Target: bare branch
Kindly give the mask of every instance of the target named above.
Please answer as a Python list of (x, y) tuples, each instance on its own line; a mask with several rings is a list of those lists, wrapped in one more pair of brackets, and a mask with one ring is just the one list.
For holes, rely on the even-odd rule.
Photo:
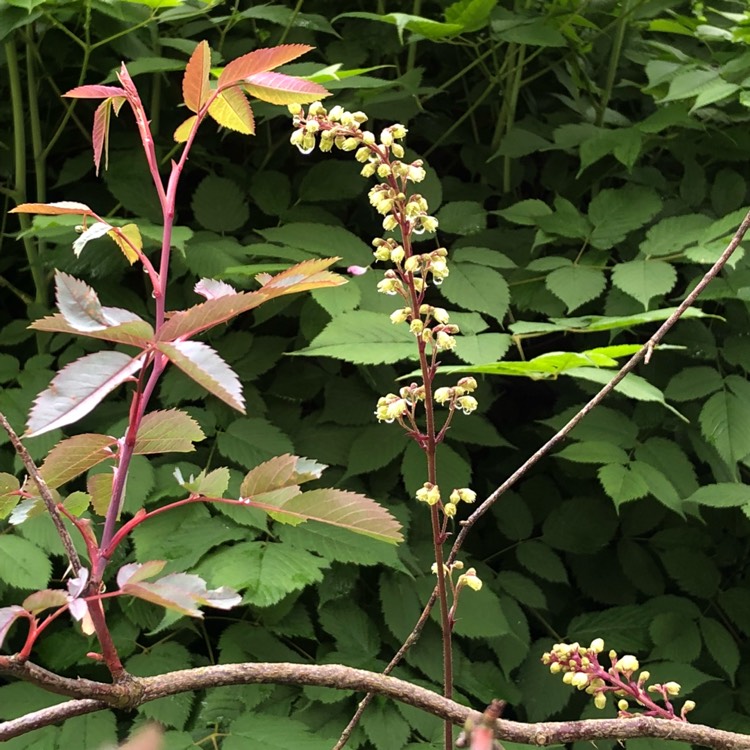
[(79, 557), (70, 534), (65, 526), (50, 490), (40, 473), (38, 468), (20, 439), (3, 413), (0, 411), (0, 425), (6, 431), (15, 450), (24, 465), (25, 469), (36, 485), (58, 533), (73, 571), (77, 576), (82, 567)]
[(604, 386), (573, 418), (528, 459), (493, 492), (476, 509), (462, 524), (461, 530), (457, 536), (447, 560), (447, 565), (455, 560), (469, 532), (477, 521), (502, 495), (516, 484), (539, 460), (545, 456), (582, 421), (584, 417), (603, 401), (614, 389), (640, 362), (648, 357), (656, 346), (686, 311), (696, 300), (709, 283), (718, 275), (738, 247), (750, 227), (750, 212), (748, 212), (720, 257), (691, 292), (643, 346), (628, 360), (611, 381)]
[[(339, 665), (307, 665), (287, 663), (247, 663), (205, 667), (134, 679), (131, 706), (135, 707), (148, 701), (189, 691), (229, 685), (264, 684), (308, 685), (372, 693), (385, 696), (413, 706), (444, 720), (460, 726), (470, 717), (477, 722), (481, 714), (431, 691), (393, 677)], [(749, 736), (680, 721), (643, 717), (628, 719), (613, 719), (529, 724), (497, 719), (495, 732), (497, 739), (540, 746), (582, 741), (651, 737), (681, 741), (723, 750), (750, 750)], [(94, 699), (70, 701), (0, 724), (0, 742), (66, 719), (112, 707), (109, 703)]]

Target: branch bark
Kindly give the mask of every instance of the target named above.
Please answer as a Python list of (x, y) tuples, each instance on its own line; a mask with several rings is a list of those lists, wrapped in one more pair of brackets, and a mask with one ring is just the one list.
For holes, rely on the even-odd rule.
[[(212, 666), (174, 672), (146, 678), (133, 678), (131, 708), (152, 700), (185, 692), (229, 685), (263, 684), (307, 685), (379, 694), (410, 705), (456, 725), (463, 725), (469, 717), (478, 722), (481, 714), (429, 690), (393, 677), (340, 665), (305, 665), (290, 663), (246, 663)], [(647, 717), (528, 724), (500, 719), (495, 722), (496, 739), (541, 746), (580, 741), (650, 737), (682, 741), (722, 750), (750, 750), (750, 736), (715, 729), (705, 726)], [(48, 725), (111, 707), (111, 694), (103, 700), (96, 695), (102, 689), (109, 693), (110, 684), (69, 679), (69, 683), (79, 683), (80, 692), (92, 692), (88, 698), (71, 701), (25, 715), (21, 718), (0, 723), (0, 742)]]

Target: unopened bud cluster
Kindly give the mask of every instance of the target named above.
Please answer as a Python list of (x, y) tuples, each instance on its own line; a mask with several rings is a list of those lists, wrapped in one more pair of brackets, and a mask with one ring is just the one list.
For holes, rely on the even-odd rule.
[(458, 505), (461, 501), (470, 504), (476, 500), (476, 493), (472, 490), (468, 488), (461, 488), (455, 489), (450, 493), (448, 501), (444, 502), (441, 495), (439, 486), (429, 482), (425, 482), (421, 488), (417, 490), (416, 495), (417, 500), (430, 506), (439, 505), (445, 516), (451, 518), (455, 516), (457, 512)]
[[(483, 583), (477, 573), (475, 568), (471, 567), (465, 573), (461, 573), (453, 586), (454, 597), (465, 586), (474, 591), (481, 590)], [(446, 578), (452, 582), (454, 570), (463, 570), (464, 566), (463, 562), (457, 560), (453, 563), (449, 565), (442, 565)], [(431, 569), (432, 573), (436, 575), (438, 571), (437, 563), (433, 563)]]
[[(621, 657), (612, 649), (608, 655), (611, 665), (607, 670), (600, 664), (599, 655), (604, 651), (604, 641), (596, 637), (586, 649), (575, 643), (569, 644), (559, 643), (543, 655), (542, 662), (549, 666), (551, 674), (561, 674), (564, 683), (592, 695), (596, 708), (604, 709), (607, 704), (607, 695), (612, 694), (617, 700), (618, 715), (623, 719), (641, 715), (686, 721), (686, 715), (696, 707), (693, 701), (685, 701), (678, 716), (669, 698), (679, 695), (681, 686), (675, 682), (657, 683), (645, 686), (651, 676), (648, 671), (641, 671), (637, 657), (628, 654)], [(632, 714), (630, 707), (631, 701), (641, 710)], [(658, 695), (664, 705), (657, 704), (651, 695)]]

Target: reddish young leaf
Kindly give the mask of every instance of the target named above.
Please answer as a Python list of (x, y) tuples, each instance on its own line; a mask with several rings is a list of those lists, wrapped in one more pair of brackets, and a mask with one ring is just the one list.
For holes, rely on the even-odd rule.
[(81, 357), (58, 372), (47, 389), (38, 395), (28, 417), (26, 437), (32, 437), (75, 422), (87, 414), (113, 390), (142, 368), (143, 363), (140, 357), (133, 358), (123, 353), (111, 351), (101, 351)]
[(260, 100), (279, 105), (286, 105), (294, 103), (305, 104), (330, 96), (330, 92), (319, 84), (304, 79), (273, 72), (264, 72), (248, 77), (242, 85), (247, 93)]
[(255, 276), (263, 286), (260, 290), (212, 299), (181, 312), (175, 313), (165, 325), (160, 329), (159, 340), (166, 341), (189, 337), (227, 321), (239, 314), (250, 310), (275, 297), (307, 290), (340, 285), (346, 283), (346, 279), (336, 274), (324, 271), (340, 258), (314, 259), (297, 264), (274, 276), (267, 274)]
[(240, 381), (236, 374), (214, 349), (202, 342), (190, 341), (177, 341), (172, 344), (164, 343), (158, 344), (157, 348), (161, 351), (188, 376), (201, 385), (208, 391), (239, 411), (245, 414), (244, 401)]
[[(93, 331), (83, 331), (77, 330), (66, 321), (60, 313), (33, 321), (29, 328), (41, 331), (66, 333), (135, 346), (139, 348), (146, 348), (155, 334), (150, 324), (133, 314), (133, 319), (101, 330)], [(103, 307), (102, 309), (109, 320), (112, 316), (112, 312), (118, 310), (118, 308)]]
[(197, 115), (193, 115), (188, 118), (175, 129), (173, 136), (174, 141), (178, 143), (183, 143), (187, 141), (197, 120)]
[(122, 88), (113, 86), (101, 85), (86, 85), (73, 88), (64, 94), (63, 97), (72, 98), (87, 98), (98, 99), (114, 97), (127, 97), (127, 92)]
[(66, 604), (68, 600), (66, 592), (62, 590), (53, 590), (47, 589), (34, 592), (27, 597), (22, 604), (26, 610), (35, 614), (53, 607), (57, 608)]
[(286, 487), (295, 487), (304, 482), (319, 478), (326, 466), (306, 458), (286, 454), (271, 459), (252, 469), (245, 477), (240, 488), (240, 496), (252, 498), (260, 494)]
[(183, 99), (188, 109), (197, 114), (207, 100), (210, 93), (209, 79), (211, 55), (209, 44), (204, 40), (197, 45), (186, 67), (182, 83)]
[(213, 279), (203, 278), (194, 285), (194, 291), (207, 299), (217, 299), (221, 297), (234, 295), (238, 294), (237, 290), (233, 287), (225, 282)]
[(115, 114), (118, 114), (120, 108), (126, 100), (124, 96), (110, 97), (101, 102), (95, 111), (92, 130), (93, 154), (96, 174), (99, 175), (102, 153), (104, 153), (105, 165), (105, 171), (108, 167), (109, 128), (111, 120), (111, 113), (114, 109)]
[(221, 89), (243, 81), (252, 75), (271, 70), (292, 60), (313, 49), (311, 46), (302, 44), (289, 44), (270, 48), (262, 48), (249, 53), (229, 63), (222, 72), (218, 80), (218, 88)]
[(28, 203), (20, 204), (8, 212), (11, 213), (32, 213), (42, 215), (63, 215), (67, 214), (89, 216), (93, 216), (94, 212), (86, 205), (82, 203), (70, 201), (60, 201), (62, 202), (44, 203)]
[(252, 135), (255, 131), (253, 114), (245, 94), (238, 88), (229, 88), (218, 95), (209, 106), (208, 113), (219, 125), (244, 134)]
[(84, 282), (68, 274), (58, 271), (55, 275), (56, 298), (57, 306), (67, 323), (77, 331), (81, 332), (102, 330), (110, 325), (105, 316), (97, 294), (91, 287)]

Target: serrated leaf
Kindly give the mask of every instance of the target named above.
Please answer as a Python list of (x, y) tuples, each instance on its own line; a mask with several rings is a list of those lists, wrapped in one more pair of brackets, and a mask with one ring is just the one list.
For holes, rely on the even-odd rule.
[(405, 748), (411, 732), (411, 728), (408, 722), (403, 718), (394, 704), (381, 699), (376, 699), (369, 707), (367, 712), (362, 716), (362, 727), (366, 736), (377, 750), (391, 750), (395, 748)]
[(20, 204), (8, 212), (11, 213), (32, 213), (42, 215), (72, 215), (93, 216), (94, 212), (85, 204), (72, 201), (60, 201), (62, 202), (42, 203), (28, 203)]
[(113, 390), (141, 369), (143, 363), (140, 357), (133, 358), (123, 353), (102, 351), (84, 356), (63, 368), (53, 379), (48, 389), (39, 394), (35, 401), (28, 418), (26, 437), (37, 436), (63, 426), (76, 422), (92, 410)]
[(702, 214), (688, 214), (681, 216), (674, 216), (663, 219), (649, 229), (646, 234), (646, 238), (640, 245), (641, 252), (647, 256), (658, 256), (676, 253), (693, 244), (711, 224), (711, 218)]
[(76, 491), (67, 496), (63, 504), (67, 511), (74, 516), (80, 516), (88, 509), (92, 502), (91, 496), (84, 492), (80, 491)]
[(307, 725), (288, 717), (261, 713), (254, 711), (245, 713), (230, 724), (230, 734), (224, 740), (221, 747), (225, 750), (247, 750), (251, 746), (268, 750), (319, 750), (329, 750), (336, 737), (321, 734), (320, 730), (313, 731)]
[(728, 390), (723, 389), (710, 397), (702, 407), (699, 419), (702, 434), (710, 444), (714, 446), (722, 459), (732, 466), (750, 453), (750, 404), (747, 400)]
[(182, 84), (183, 100), (188, 109), (195, 113), (199, 112), (208, 99), (210, 93), (209, 78), (211, 59), (211, 52), (208, 42), (204, 40), (198, 43), (186, 66)]
[(0, 472), (0, 519), (5, 518), (13, 509), (18, 503), (20, 499), (20, 495), (16, 494), (20, 488), (19, 480), (14, 476), (8, 473)]
[(530, 572), (546, 580), (559, 583), (565, 583), (568, 579), (567, 572), (558, 554), (547, 545), (537, 540), (528, 540), (521, 543), (516, 549), (516, 554), (519, 562)]
[(314, 520), (329, 524), (394, 544), (402, 541), (401, 524), (382, 507), (374, 501), (358, 493), (329, 488), (309, 491), (275, 503), (252, 501), (251, 506), (260, 508), (266, 511), (276, 520), (286, 523), (296, 524), (308, 520)]
[(312, 50), (311, 46), (303, 44), (287, 44), (269, 48), (263, 48), (255, 50), (232, 61), (226, 65), (218, 79), (218, 85), (220, 89), (243, 81), (250, 76), (267, 71), (287, 63)]
[(107, 233), (119, 248), (131, 266), (139, 259), (139, 252), (143, 247), (142, 239), (139, 228), (136, 224), (130, 223), (120, 227), (116, 227)]
[(116, 97), (127, 97), (127, 93), (125, 89), (113, 86), (97, 85), (85, 85), (71, 89), (61, 96), (68, 98), (95, 98), (93, 99)]
[(104, 155), (104, 165), (105, 171), (108, 167), (109, 137), (109, 132), (111, 120), (111, 114), (114, 108), (116, 114), (121, 105), (125, 100), (125, 97), (108, 98), (101, 102), (96, 109), (94, 114), (92, 130), (93, 158), (97, 177), (100, 170), (102, 155)]
[(631, 470), (630, 466), (619, 464), (609, 464), (602, 467), (597, 471), (597, 475), (605, 491), (613, 501), (617, 507), (629, 501), (641, 498), (648, 494), (649, 488), (641, 476)]
[(740, 652), (737, 643), (727, 628), (715, 619), (707, 617), (700, 617), (699, 624), (705, 646), (714, 661), (728, 676), (734, 686), (735, 676), (741, 662)]
[(178, 143), (183, 143), (187, 141), (197, 121), (197, 115), (192, 115), (180, 124), (175, 130), (173, 134), (173, 140)]
[(52, 571), (50, 559), (41, 549), (24, 538), (4, 534), (0, 536), (0, 579), (7, 585), (23, 589), (43, 589), (48, 583)]
[(590, 237), (591, 244), (598, 249), (607, 250), (623, 241), (629, 233), (643, 226), (658, 213), (662, 205), (661, 199), (653, 189), (635, 185), (628, 185), (619, 189), (606, 189), (599, 192), (591, 201), (588, 212), (588, 216), (594, 227)]
[(257, 418), (240, 418), (229, 424), (226, 429), (218, 435), (217, 446), (220, 453), (245, 468), (252, 468), (271, 458), (275, 454), (286, 453), (293, 450), (293, 445), (288, 436), (277, 427), (265, 419)]
[(653, 297), (665, 295), (670, 292), (677, 280), (677, 273), (673, 266), (663, 261), (653, 260), (637, 260), (615, 265), (612, 271), (612, 283), (624, 292), (641, 302), (645, 310)]
[[(114, 457), (113, 447), (118, 443), (115, 437), (92, 433), (88, 433), (70, 437), (59, 442), (51, 449), (40, 468), (40, 473), (51, 490), (59, 487), (95, 466), (103, 461)], [(29, 489), (33, 492), (35, 487), (34, 483), (29, 483)]]
[(322, 256), (334, 254), (339, 257), (346, 266), (355, 265), (368, 266), (372, 261), (371, 248), (358, 236), (344, 227), (306, 222), (294, 222), (275, 227), (261, 229), (257, 232), (269, 242), (302, 250)]
[(326, 466), (309, 459), (288, 454), (272, 458), (251, 470), (245, 477), (240, 488), (241, 497), (254, 497), (281, 489), (292, 488), (299, 491), (299, 484), (320, 478)]
[(245, 412), (242, 388), (238, 376), (216, 351), (203, 342), (191, 341), (177, 341), (173, 343), (163, 343), (157, 344), (157, 348), (167, 356), (171, 362), (181, 369), (184, 373), (211, 393), (240, 412)]
[(324, 356), (358, 364), (376, 364), (393, 363), (406, 359), (417, 359), (418, 352), (414, 338), (406, 325), (393, 325), (386, 315), (364, 310), (356, 310), (335, 318), (311, 341), (310, 346), (290, 353), (296, 356)]
[(196, 421), (186, 413), (178, 410), (154, 411), (144, 416), (139, 427), (133, 453), (138, 454), (143, 454), (167, 452), (191, 452), (195, 450), (193, 443), (204, 439), (205, 435)]
[(619, 446), (603, 441), (583, 441), (570, 444), (554, 455), (559, 458), (564, 458), (570, 461), (580, 463), (603, 464), (626, 464), (629, 460), (629, 454)]
[(723, 388), (723, 378), (715, 368), (706, 366), (697, 366), (684, 368), (676, 373), (669, 382), (665, 390), (665, 396), (671, 400), (680, 401), (686, 401), (703, 398)]
[(110, 324), (105, 315), (96, 292), (84, 282), (57, 270), (55, 276), (55, 287), (57, 306), (66, 322), (77, 331), (85, 332), (106, 329)]
[(450, 273), (441, 286), (441, 293), (451, 302), (465, 309), (485, 313), (502, 322), (508, 310), (510, 298), (509, 287), (504, 277), (494, 269), (470, 263), (453, 263), (450, 267)]
[(548, 274), (545, 280), (545, 286), (557, 297), (564, 302), (569, 312), (594, 299), (602, 293), (606, 286), (606, 277), (602, 271), (585, 266), (573, 265), (566, 267), (560, 268)]
[(245, 94), (238, 88), (229, 88), (216, 95), (209, 106), (208, 113), (219, 125), (244, 134), (251, 135), (255, 133), (255, 127), (253, 113)]
[(238, 294), (237, 290), (228, 283), (214, 279), (202, 278), (194, 285), (194, 291), (207, 299), (217, 299), (221, 297), (229, 296)]
[(717, 508), (740, 507), (750, 503), (750, 486), (743, 484), (726, 482), (704, 485), (686, 499), (686, 502), (694, 503), (709, 507)]
[(273, 72), (263, 72), (252, 75), (245, 79), (242, 85), (246, 92), (252, 96), (263, 101), (278, 105), (286, 105), (294, 103), (305, 104), (330, 96), (330, 92), (320, 84), (304, 79)]
[(249, 210), (246, 198), (238, 184), (232, 180), (209, 173), (198, 185), (193, 195), (191, 205), (196, 219), (204, 228), (218, 233), (235, 231), (241, 228), (247, 221), (249, 217)]
[(352, 443), (348, 459), (346, 464), (348, 477), (373, 471), (387, 465), (403, 452), (405, 445), (396, 440), (383, 440), (383, 425), (371, 425), (364, 428), (357, 436)]

